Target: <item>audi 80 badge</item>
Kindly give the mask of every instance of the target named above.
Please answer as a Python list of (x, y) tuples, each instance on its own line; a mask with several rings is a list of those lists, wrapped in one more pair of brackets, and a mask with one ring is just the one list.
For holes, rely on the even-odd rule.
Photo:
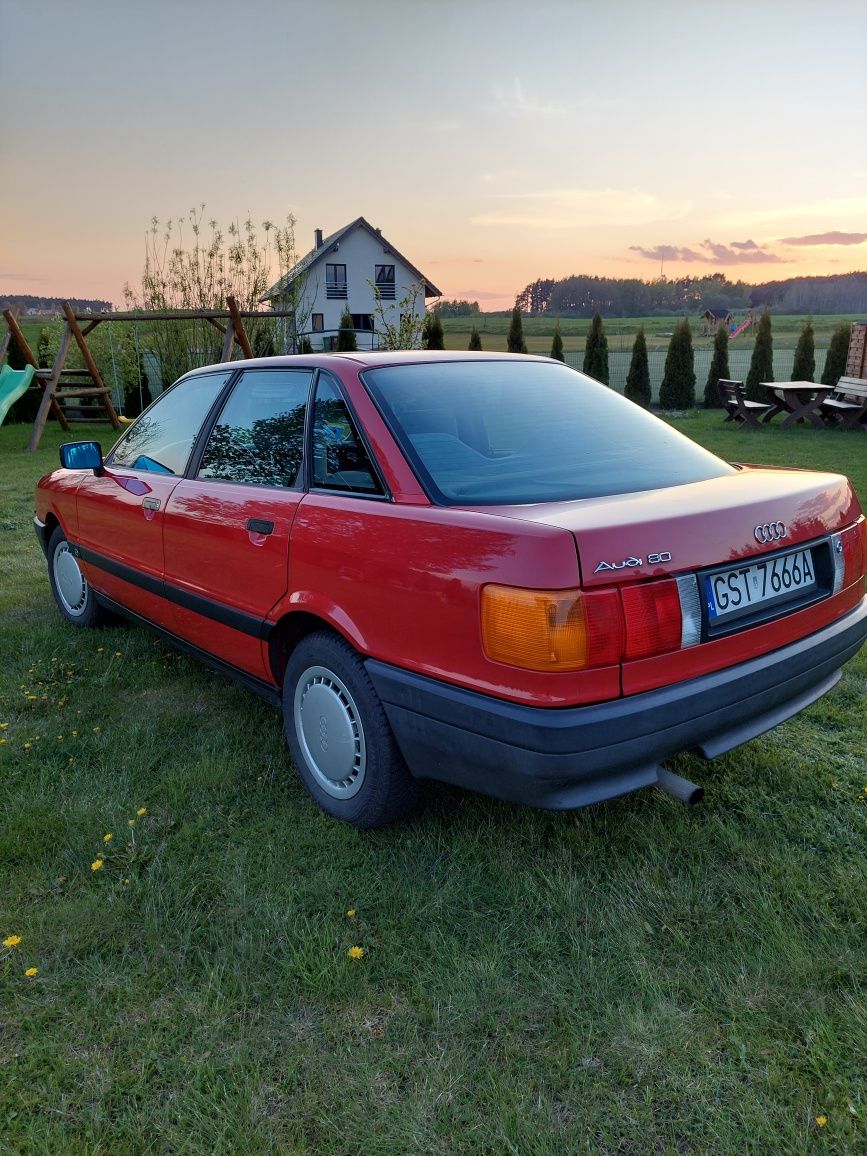
[(97, 442), (71, 443), (61, 448), (61, 466), (37, 484), (35, 520), (57, 609), (68, 624), (89, 628), (118, 613), (154, 628), (178, 645), (280, 707), (294, 764), (309, 793), (327, 812), (362, 828), (394, 821), (416, 806), (419, 779), (436, 779), (539, 807), (574, 808), (657, 784), (688, 799), (700, 790), (667, 770), (666, 760), (685, 750), (711, 759), (773, 728), (829, 692), (867, 635), (864, 516), (849, 481), (839, 474), (730, 464), (602, 385), (548, 358), (486, 354), (371, 352), (280, 357), (204, 367), (166, 389), (105, 455)]

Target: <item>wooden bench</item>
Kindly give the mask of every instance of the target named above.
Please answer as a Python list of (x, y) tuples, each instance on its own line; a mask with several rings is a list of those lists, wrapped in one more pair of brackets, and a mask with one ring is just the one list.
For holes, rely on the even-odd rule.
[(744, 382), (735, 380), (719, 379), (717, 387), (719, 396), (727, 415), (725, 421), (737, 421), (742, 428), (759, 428), (759, 419), (768, 414), (774, 407), (770, 405), (752, 401), (747, 399), (744, 392)]
[(867, 423), (867, 379), (841, 376), (834, 391), (820, 404), (823, 415), (836, 423), (836, 427), (842, 429), (867, 428), (863, 423)]

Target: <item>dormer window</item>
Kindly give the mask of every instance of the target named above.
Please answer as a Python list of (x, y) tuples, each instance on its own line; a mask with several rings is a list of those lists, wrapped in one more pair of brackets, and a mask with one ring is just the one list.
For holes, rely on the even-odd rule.
[(345, 264), (326, 264), (326, 299), (347, 299), (347, 281)]
[(375, 283), (381, 299), (386, 300), (395, 300), (395, 265), (375, 265)]

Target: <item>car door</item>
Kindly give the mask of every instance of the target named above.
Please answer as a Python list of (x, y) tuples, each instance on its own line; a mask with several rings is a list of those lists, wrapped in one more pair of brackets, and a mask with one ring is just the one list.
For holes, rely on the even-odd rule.
[(173, 602), (174, 631), (188, 642), (257, 678), (269, 678), (262, 643), (265, 616), (287, 591), (290, 528), (303, 493), (302, 471), (305, 421), (313, 370), (301, 368), (252, 368), (241, 372), (189, 474), (173, 488), (165, 510), (165, 577), (167, 591)]
[(166, 628), (171, 614), (163, 592), (163, 525), (165, 508), (186, 467), (194, 442), (209, 412), (234, 369), (184, 378), (159, 397), (133, 424), (109, 454), (102, 475), (85, 475), (77, 490), (78, 527), (76, 545), (92, 586), (123, 606)]

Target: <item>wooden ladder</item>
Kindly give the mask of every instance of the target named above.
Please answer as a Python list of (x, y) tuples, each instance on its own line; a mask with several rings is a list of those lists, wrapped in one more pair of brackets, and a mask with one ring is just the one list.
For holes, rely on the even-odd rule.
[[(36, 371), (36, 388), (43, 387), (43, 396), (32, 428), (27, 450), (31, 452), (37, 449), (50, 412), (56, 418), (64, 431), (69, 432), (70, 426), (60, 402), (66, 399), (90, 397), (97, 400), (115, 431), (122, 428), (111, 398), (111, 391), (105, 384), (85, 340), (86, 331), (82, 331), (67, 300), (60, 303), (67, 323), (53, 365), (50, 369), (40, 367), (18, 323), (16, 314), (11, 310), (3, 310), (3, 316), (7, 325), (7, 332), (0, 354), (0, 365), (7, 352), (13, 334), (25, 359)], [(86, 368), (80, 370), (66, 369), (65, 365), (73, 339), (81, 352)]]

